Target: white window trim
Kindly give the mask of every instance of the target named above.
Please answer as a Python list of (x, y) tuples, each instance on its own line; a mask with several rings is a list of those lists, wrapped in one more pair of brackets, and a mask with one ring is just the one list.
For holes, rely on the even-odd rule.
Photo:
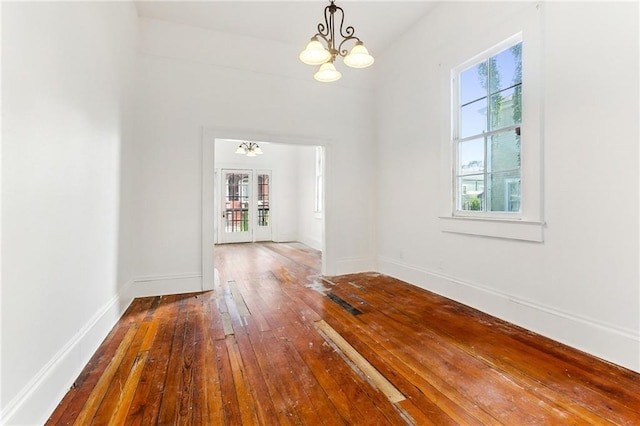
[[(542, 24), (543, 4), (528, 5), (513, 16), (497, 25), (492, 25), (491, 30), (478, 37), (462, 40), (455, 46), (447, 50), (451, 54), (447, 61), (441, 61), (442, 95), (442, 103), (447, 106), (443, 115), (443, 129), (449, 129), (443, 135), (441, 146), (441, 171), (442, 180), (440, 200), (442, 208), (440, 216), (441, 231), (445, 232), (539, 242), (543, 242), (543, 152), (542, 103), (543, 99), (542, 68)], [(454, 187), (454, 160), (456, 153), (456, 146), (452, 143), (454, 132), (452, 128), (455, 111), (452, 97), (454, 80), (451, 73), (461, 69), (461, 64), (470, 64), (481, 55), (493, 52), (497, 53), (510, 45), (517, 43), (519, 38), (523, 43), (523, 114), (521, 128), (522, 137), (521, 156), (522, 160), (521, 169), (521, 209), (520, 213), (502, 212), (475, 212), (457, 211)]]

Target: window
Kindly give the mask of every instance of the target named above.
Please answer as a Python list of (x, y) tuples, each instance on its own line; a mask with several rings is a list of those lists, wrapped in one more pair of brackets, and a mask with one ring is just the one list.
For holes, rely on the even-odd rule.
[(453, 112), (454, 180), (453, 190), (455, 203), (454, 214), (461, 215), (489, 217), (506, 214), (519, 217), (521, 206), (521, 133), (523, 96), (522, 59), (522, 40), (518, 37), (502, 43), (454, 69), (453, 74)]
[(314, 211), (318, 213), (322, 212), (323, 208), (323, 150), (321, 146), (317, 146), (315, 149), (315, 184)]
[(449, 43), (442, 51), (440, 59), (441, 78), (442, 128), (447, 130), (441, 141), (441, 180), (439, 221), (442, 232), (498, 238), (542, 242), (544, 238), (543, 114), (542, 27), (545, 5), (539, 2), (525, 5), (510, 15), (510, 19), (479, 23), (474, 29), (465, 29), (460, 39)]

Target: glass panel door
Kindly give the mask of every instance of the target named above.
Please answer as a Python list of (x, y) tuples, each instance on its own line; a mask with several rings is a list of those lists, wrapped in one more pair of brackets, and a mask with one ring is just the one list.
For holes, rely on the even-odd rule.
[(271, 232), (271, 224), (272, 220), (271, 211), (271, 171), (257, 171), (257, 191), (256, 189), (257, 197), (256, 203), (257, 211), (257, 225), (255, 231), (255, 241), (271, 241), (272, 237)]
[(221, 226), (222, 242), (248, 242), (252, 241), (252, 218), (251, 201), (252, 172), (248, 170), (223, 170), (222, 176), (224, 187), (222, 191), (222, 222)]

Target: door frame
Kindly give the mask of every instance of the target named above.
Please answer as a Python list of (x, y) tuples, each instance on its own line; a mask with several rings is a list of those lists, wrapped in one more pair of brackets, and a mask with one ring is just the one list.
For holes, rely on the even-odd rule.
[(202, 148), (201, 189), (202, 187), (201, 239), (202, 291), (213, 290), (215, 281), (214, 248), (217, 237), (217, 225), (214, 200), (217, 195), (216, 187), (217, 181), (221, 177), (216, 175), (215, 166), (215, 145), (216, 139), (252, 140), (282, 144), (304, 146), (322, 146), (324, 151), (324, 211), (322, 217), (323, 234), (322, 239), (322, 274), (327, 275), (335, 274), (336, 266), (333, 230), (330, 213), (333, 205), (331, 194), (333, 186), (331, 170), (332, 158), (331, 140), (312, 136), (275, 135), (271, 133), (247, 129), (235, 129), (204, 126), (201, 134)]

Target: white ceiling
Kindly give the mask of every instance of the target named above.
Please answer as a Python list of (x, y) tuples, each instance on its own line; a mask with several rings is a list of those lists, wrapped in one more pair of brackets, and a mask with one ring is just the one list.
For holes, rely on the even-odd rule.
[[(317, 24), (324, 21), (324, 8), (330, 2), (311, 0), (285, 1), (188, 1), (184, 0), (160, 1), (137, 1), (136, 6), (140, 17), (152, 18), (224, 32), (299, 45), (301, 50), (311, 36), (317, 33)], [(422, 17), (428, 13), (435, 4), (435, 1), (375, 1), (337, 0), (336, 5), (344, 8), (345, 26), (353, 26), (357, 37), (361, 38), (372, 54), (383, 51), (398, 37)]]

